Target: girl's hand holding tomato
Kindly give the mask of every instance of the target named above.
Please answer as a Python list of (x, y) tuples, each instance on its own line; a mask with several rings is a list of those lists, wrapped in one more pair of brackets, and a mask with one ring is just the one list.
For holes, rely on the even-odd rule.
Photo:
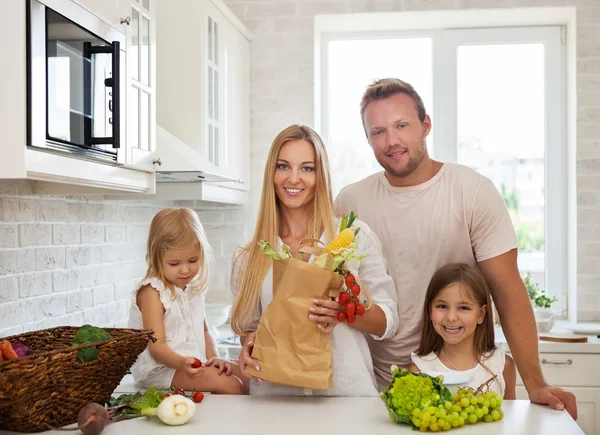
[[(201, 363), (197, 358), (191, 357), (183, 358), (182, 363), (180, 369), (185, 372), (187, 376), (193, 379), (197, 378), (204, 373), (204, 368)], [(200, 362), (200, 366), (198, 366), (198, 362)]]

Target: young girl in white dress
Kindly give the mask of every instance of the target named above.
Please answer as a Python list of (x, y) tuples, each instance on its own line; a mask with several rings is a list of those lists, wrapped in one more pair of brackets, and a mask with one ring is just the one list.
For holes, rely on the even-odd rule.
[[(308, 238), (319, 239), (326, 245), (333, 239), (334, 231), (341, 223), (334, 215), (329, 168), (325, 146), (316, 132), (308, 126), (292, 125), (281, 132), (274, 140), (267, 159), (257, 224), (252, 241), (234, 252), (231, 285), (235, 300), (232, 316), (232, 329), (240, 336), (244, 345), (239, 358), (240, 364), (248, 364), (259, 370), (259, 364), (249, 356), (260, 317), (273, 298), (272, 273), (271, 260), (259, 250), (258, 240), (266, 240), (279, 249), (283, 242), (296, 251), (301, 240)], [(250, 394), (269, 395), (378, 396), (367, 335), (376, 340), (392, 337), (398, 328), (397, 296), (393, 281), (388, 275), (379, 240), (367, 225), (357, 220), (354, 225), (361, 227), (356, 254), (368, 255), (359, 262), (350, 262), (346, 266), (363, 284), (371, 296), (373, 306), (351, 324), (338, 322), (336, 317), (342, 305), (330, 300), (315, 300), (305, 315), (315, 322), (315, 328), (325, 334), (331, 334), (333, 388), (325, 390), (311, 390), (251, 380)], [(308, 254), (303, 260), (311, 262)]]
[(516, 370), (512, 358), (495, 346), (493, 318), (490, 311), (492, 306), (489, 289), (484, 277), (479, 269), (461, 263), (445, 265), (435, 273), (428, 286), (423, 313), (423, 326), (420, 347), (412, 356), (411, 372), (462, 372), (472, 376), (472, 381), (467, 385), (475, 389), (493, 378), (488, 387), (506, 399), (515, 399), (516, 379)]
[(155, 343), (150, 343), (131, 368), (135, 382), (147, 387), (152, 386), (163, 389), (172, 387), (222, 394), (243, 394), (245, 390), (244, 381), (248, 379), (241, 373), (238, 364), (217, 358), (216, 347), (205, 318), (205, 289), (208, 283), (211, 252), (204, 230), (195, 212), (185, 208), (169, 208), (161, 211), (153, 218), (150, 228), (147, 246), (148, 270), (146, 276), (132, 293), (129, 326), (133, 328), (154, 330)]

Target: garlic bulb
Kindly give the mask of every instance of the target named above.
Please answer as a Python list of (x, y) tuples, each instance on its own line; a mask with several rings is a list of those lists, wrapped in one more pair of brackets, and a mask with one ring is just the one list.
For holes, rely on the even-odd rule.
[(181, 395), (175, 394), (165, 398), (156, 409), (156, 414), (162, 422), (168, 425), (183, 425), (193, 417), (195, 410), (195, 405), (193, 401), (186, 397)]

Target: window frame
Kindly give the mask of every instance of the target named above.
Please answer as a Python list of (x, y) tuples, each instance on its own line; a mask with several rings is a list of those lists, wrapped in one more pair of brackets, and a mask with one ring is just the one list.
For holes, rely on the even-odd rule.
[[(569, 321), (576, 322), (577, 309), (576, 226), (576, 149), (575, 56), (575, 17), (573, 8), (528, 8), (485, 11), (444, 11), (443, 15), (437, 11), (369, 14), (325, 15), (315, 17), (315, 127), (328, 139), (328, 46), (330, 41), (344, 39), (365, 39), (427, 37), (432, 38), (433, 68), (433, 98), (434, 110), (445, 115), (439, 118), (431, 111), (435, 141), (432, 154), (439, 161), (458, 162), (456, 91), (457, 86), (456, 53), (454, 49), (460, 45), (476, 44), (543, 42), (546, 46), (546, 96), (545, 193), (545, 278), (547, 294), (558, 297), (558, 303), (552, 307), (563, 318), (568, 316)], [(528, 257), (519, 255), (520, 266)], [(552, 93), (557, 86), (560, 90)]]

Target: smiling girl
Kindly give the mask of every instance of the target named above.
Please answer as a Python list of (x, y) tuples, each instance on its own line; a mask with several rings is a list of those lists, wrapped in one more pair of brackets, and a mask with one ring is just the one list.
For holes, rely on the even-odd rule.
[(490, 386), (492, 390), (508, 399), (515, 399), (516, 379), (516, 371), (513, 359), (495, 346), (493, 318), (490, 313), (491, 299), (489, 289), (484, 277), (478, 269), (462, 263), (445, 265), (435, 273), (430, 282), (427, 290), (423, 314), (423, 323), (420, 347), (412, 356), (411, 372), (465, 372), (473, 378), (468, 386), (476, 389), (482, 384), (495, 377)]
[(153, 329), (155, 339), (138, 358), (131, 369), (135, 382), (147, 387), (167, 388), (171, 386), (178, 388), (224, 394), (243, 394), (245, 390), (243, 383), (245, 379), (236, 363), (218, 358), (215, 343), (210, 333), (205, 317), (205, 290), (208, 283), (211, 252), (204, 230), (195, 211), (185, 208), (168, 208), (159, 212), (151, 222), (147, 245), (147, 256), (148, 268), (146, 276), (132, 294), (129, 326), (138, 329)]

